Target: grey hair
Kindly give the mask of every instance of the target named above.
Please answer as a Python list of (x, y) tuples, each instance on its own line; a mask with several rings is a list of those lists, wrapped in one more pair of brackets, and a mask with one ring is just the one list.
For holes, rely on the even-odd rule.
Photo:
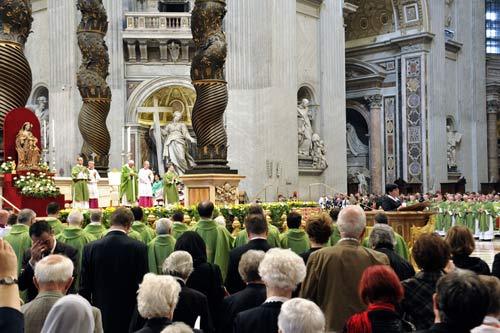
[(58, 283), (65, 283), (72, 277), (74, 268), (73, 262), (68, 258), (64, 256), (55, 254), (57, 255), (50, 255), (45, 257), (35, 264), (34, 276), (39, 284), (54, 282)]
[(257, 281), (261, 280), (259, 273), (259, 266), (263, 259), (265, 255), (264, 251), (253, 250), (249, 250), (242, 256), (238, 266), (238, 271), (243, 281), (249, 283), (247, 282)]
[(93, 222), (102, 222), (102, 210), (98, 209), (92, 209), (90, 212), (90, 221)]
[(176, 322), (168, 326), (163, 330), (162, 329), (161, 333), (192, 333), (193, 331), (191, 327), (182, 322)]
[(390, 245), (395, 246), (396, 242), (395, 235), (393, 229), (389, 225), (381, 224), (376, 224), (373, 228), (369, 238), (369, 247), (373, 248), (384, 245)]
[(143, 318), (148, 318), (165, 317), (165, 315), (173, 313), (178, 301), (181, 288), (178, 282), (171, 276), (159, 275), (151, 273), (147, 273), (144, 277), (142, 282), (139, 286), (137, 297), (138, 311)]
[(323, 313), (319, 307), (314, 303), (308, 300), (300, 298), (294, 298), (283, 303), (278, 319), (278, 328), (283, 333), (321, 333), (325, 332), (326, 321)]
[(304, 280), (306, 273), (306, 268), (303, 259), (289, 249), (272, 248), (267, 252), (259, 266), (259, 274), (266, 285), (266, 287), (279, 289), (294, 290), (298, 284)]
[(184, 251), (175, 251), (169, 255), (165, 260), (163, 264), (162, 269), (163, 273), (169, 275), (182, 278), (186, 281), (193, 271), (193, 261), (192, 257), (188, 252)]
[(348, 206), (342, 210), (339, 214), (337, 224), (341, 237), (354, 238), (359, 239), (363, 233), (365, 229), (366, 225), (366, 216), (364, 210), (359, 206)]
[(162, 218), (157, 221), (156, 222), (156, 232), (158, 235), (169, 234), (170, 234), (171, 230), (172, 224), (171, 220), (166, 218)]
[(17, 223), (23, 224), (27, 224), (31, 223), (32, 219), (35, 218), (36, 218), (36, 214), (33, 210), (29, 209), (22, 209), (19, 213), (17, 219)]
[(75, 225), (80, 226), (82, 223), (84, 219), (83, 214), (78, 210), (72, 210), (68, 216), (67, 219), (68, 224), (71, 225)]

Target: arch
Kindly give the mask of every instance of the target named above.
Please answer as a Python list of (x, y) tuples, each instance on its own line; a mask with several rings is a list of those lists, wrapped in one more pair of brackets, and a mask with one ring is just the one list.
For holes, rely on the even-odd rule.
[(46, 84), (44, 83), (38, 83), (33, 87), (31, 96), (29, 99), (29, 103), (33, 105), (37, 105), (37, 99), (42, 96), (46, 97), (48, 102), (49, 96), (49, 91)]
[[(316, 101), (316, 94), (315, 90), (311, 84), (307, 83), (302, 83), (299, 87), (298, 91), (297, 92), (297, 101), (300, 102), (302, 98), (306, 98), (311, 102), (315, 103)], [(308, 97), (305, 96), (308, 95)]]
[(351, 109), (357, 111), (364, 119), (367, 125), (368, 129), (368, 133), (370, 136), (370, 114), (366, 106), (359, 102), (354, 100), (347, 100), (346, 103), (346, 110)]
[(353, 58), (347, 58), (345, 63), (346, 71), (346, 91), (355, 90), (381, 88), (384, 81), (386, 77), (386, 71), (379, 66), (366, 62)]

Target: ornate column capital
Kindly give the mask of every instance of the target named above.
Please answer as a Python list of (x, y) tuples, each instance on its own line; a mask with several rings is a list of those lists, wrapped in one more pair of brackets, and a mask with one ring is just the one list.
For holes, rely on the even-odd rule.
[(500, 101), (498, 100), (490, 100), (488, 101), (487, 102), (487, 113), (497, 113), (500, 106)]
[(375, 108), (380, 109), (382, 108), (383, 98), (384, 97), (380, 94), (374, 94), (376, 95), (366, 96), (364, 97), (366, 101), (367, 101), (370, 103), (370, 107), (371, 109)]

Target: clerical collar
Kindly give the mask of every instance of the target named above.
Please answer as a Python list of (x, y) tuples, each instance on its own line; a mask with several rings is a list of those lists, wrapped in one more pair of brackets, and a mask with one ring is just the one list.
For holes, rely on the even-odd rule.
[(268, 297), (264, 303), (279, 302), (285, 303), (285, 302), (289, 300), (290, 299), (286, 297), (276, 296), (270, 296), (272, 297)]

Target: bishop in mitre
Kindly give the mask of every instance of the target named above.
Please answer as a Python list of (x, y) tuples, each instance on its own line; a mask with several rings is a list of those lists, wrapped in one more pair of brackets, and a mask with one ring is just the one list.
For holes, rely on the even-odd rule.
[(135, 167), (135, 163), (133, 160), (129, 160), (129, 162), (122, 167), (121, 174), (121, 180), (119, 196), (120, 196), (123, 206), (132, 206), (136, 204), (138, 196), (138, 173)]
[(72, 168), (71, 175), (73, 182), (72, 190), (73, 208), (88, 208), (89, 198), (88, 182), (89, 178), (89, 170), (83, 165), (84, 161), (82, 157), (77, 157), (77, 164)]

